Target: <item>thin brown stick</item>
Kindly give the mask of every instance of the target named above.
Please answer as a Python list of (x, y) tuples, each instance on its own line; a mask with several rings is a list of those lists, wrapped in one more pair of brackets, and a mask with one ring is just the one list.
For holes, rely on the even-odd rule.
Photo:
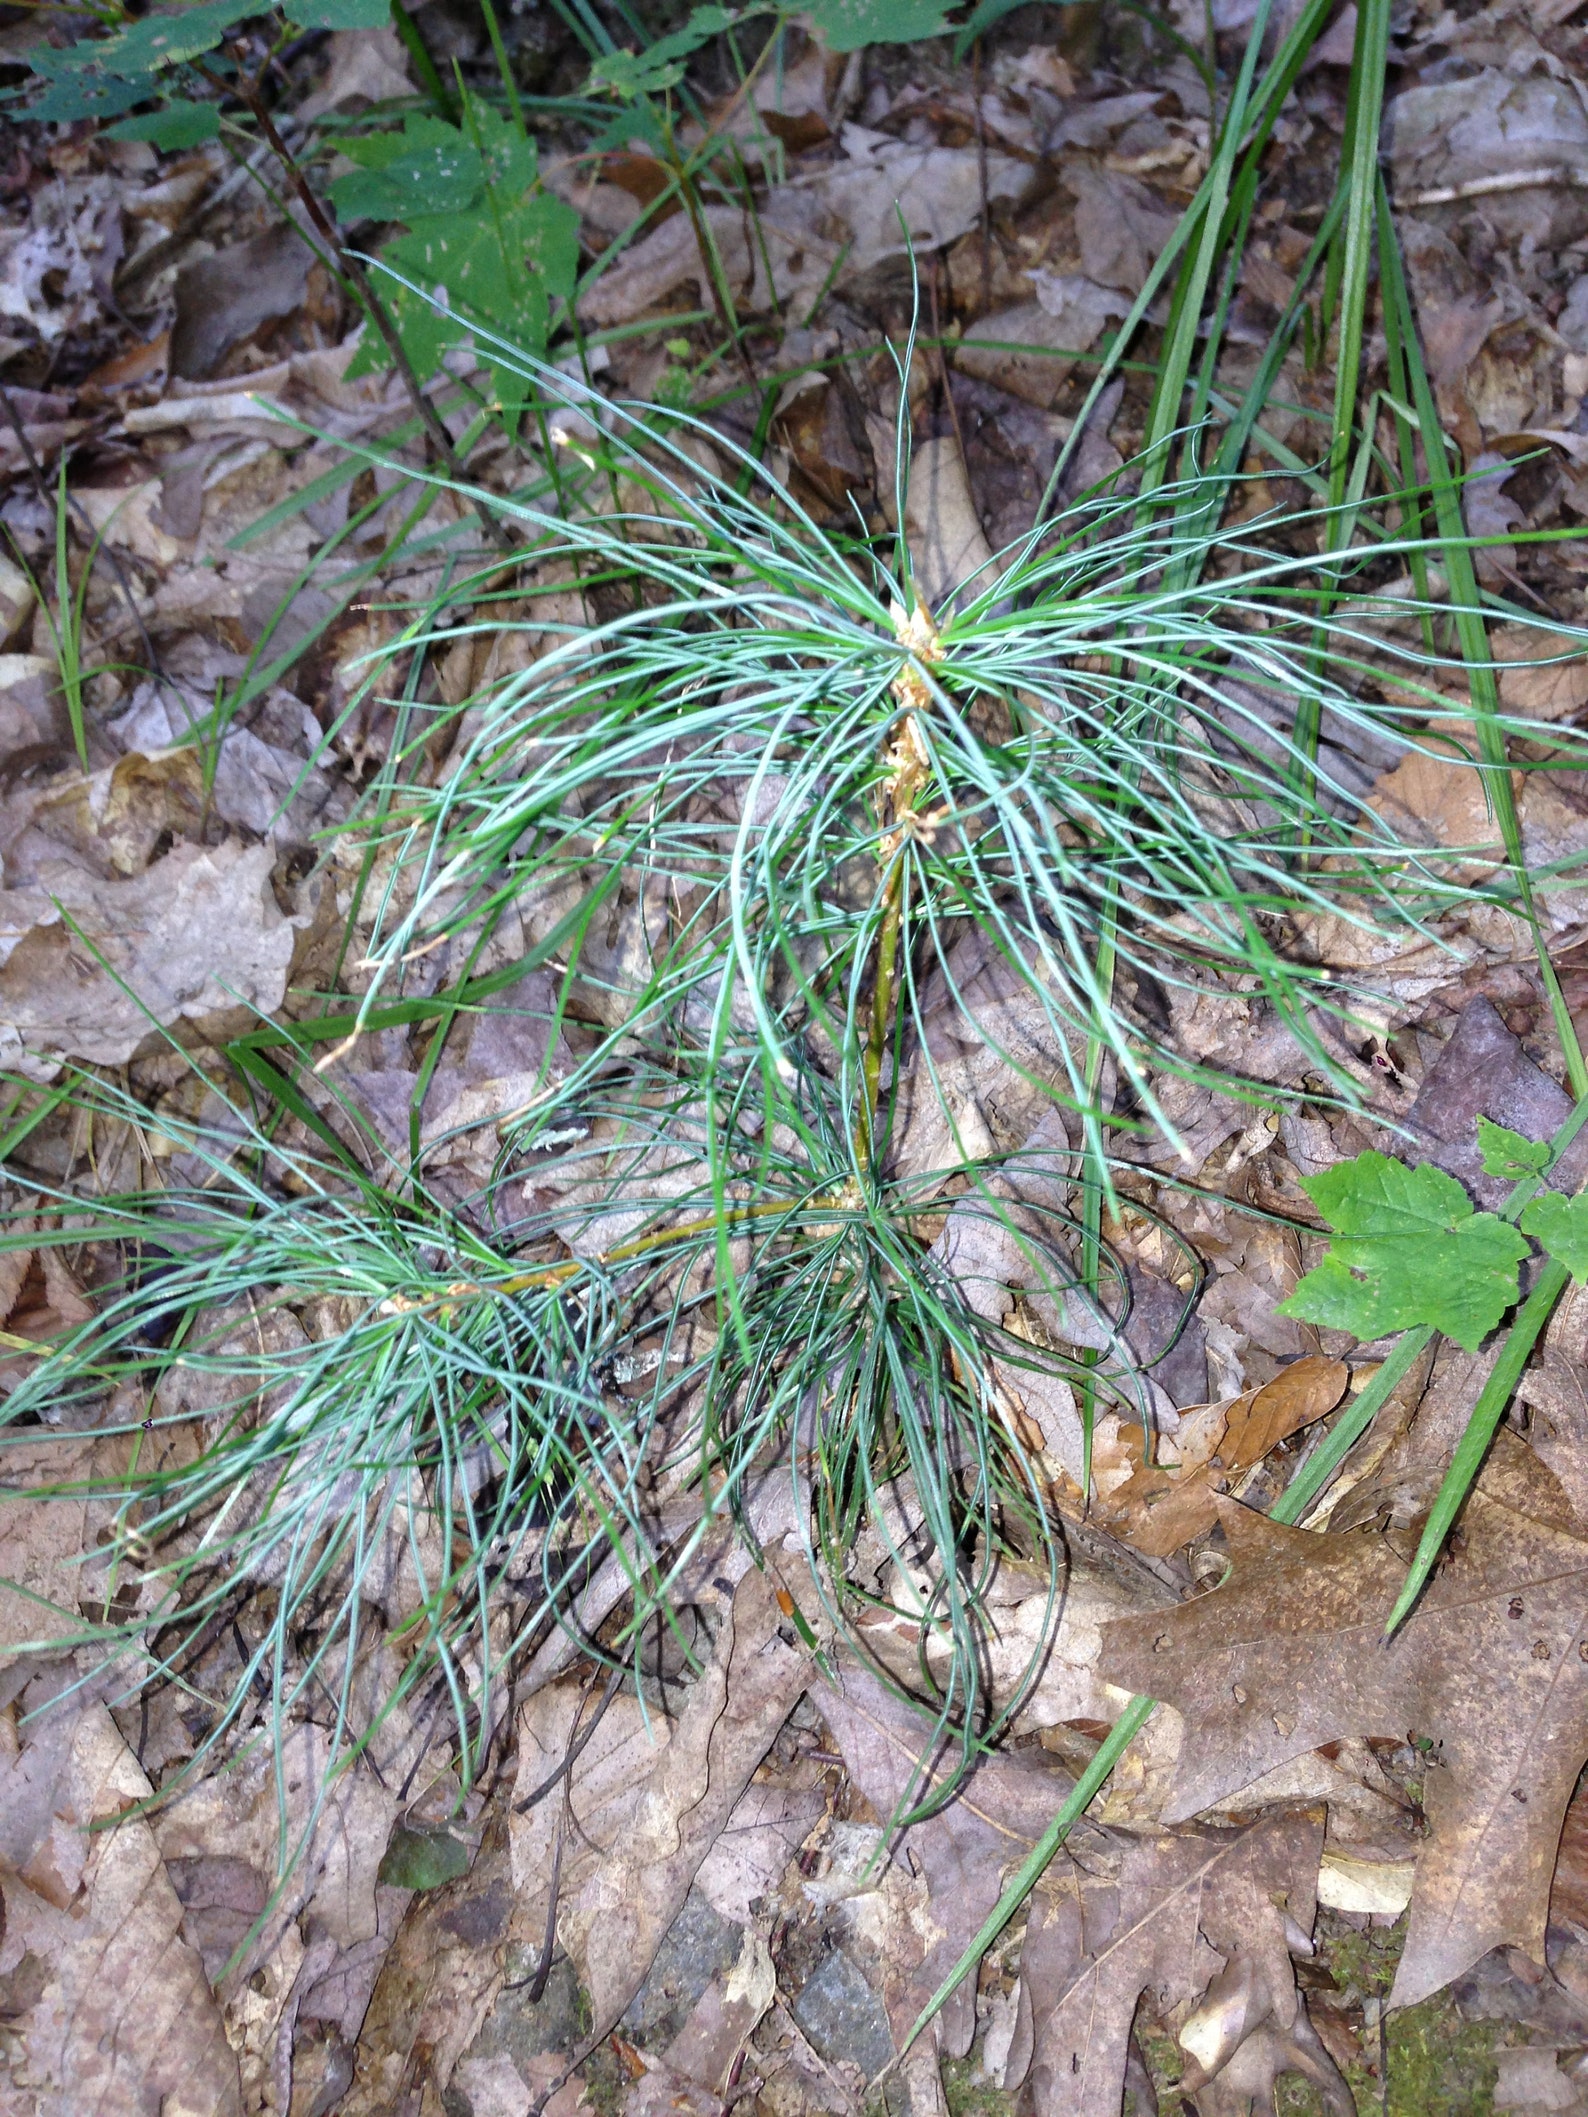
[(984, 313), (990, 308), (992, 271), (987, 142), (981, 103), (982, 57), (982, 41), (977, 37), (973, 47), (972, 93), (976, 147), (978, 160), (981, 287), (981, 308)]

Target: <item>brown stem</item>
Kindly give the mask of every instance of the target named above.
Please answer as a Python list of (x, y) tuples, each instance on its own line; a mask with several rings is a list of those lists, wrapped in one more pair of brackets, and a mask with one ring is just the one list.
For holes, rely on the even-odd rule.
[(871, 1019), (863, 1073), (863, 1103), (857, 1142), (869, 1153), (872, 1149), (882, 1064), (892, 1020), (899, 936), (902, 923), (903, 852), (902, 847), (888, 882), (883, 923), (878, 937), (875, 981), (871, 1004)]
[[(425, 431), (450, 477), (461, 487), (468, 483), (467, 475), (440, 415), (419, 381), (389, 311), (376, 292), (361, 264), (347, 249), (297, 161), (281, 137), (264, 102), (240, 73), (236, 84), (218, 84), (240, 95), (286, 174), (290, 185), (318, 235), (354, 288), (382, 340)], [(516, 549), (504, 526), (492, 516), (478, 499), (470, 499), (487, 537), (500, 552)]]

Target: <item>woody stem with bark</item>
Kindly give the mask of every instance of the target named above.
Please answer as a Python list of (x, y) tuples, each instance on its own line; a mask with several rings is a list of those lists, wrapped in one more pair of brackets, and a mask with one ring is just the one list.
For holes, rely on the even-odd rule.
[(863, 1092), (861, 1117), (857, 1132), (857, 1144), (868, 1156), (873, 1152), (875, 1117), (879, 1095), (882, 1064), (892, 1020), (903, 909), (903, 851), (901, 846), (887, 884), (884, 914), (877, 942), (875, 980), (871, 1003), (869, 1031), (863, 1066)]

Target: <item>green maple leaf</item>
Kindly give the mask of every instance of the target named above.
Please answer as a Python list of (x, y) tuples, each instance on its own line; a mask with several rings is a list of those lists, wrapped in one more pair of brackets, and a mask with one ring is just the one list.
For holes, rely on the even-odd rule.
[(367, 218), (409, 223), (416, 216), (462, 213), (474, 206), (485, 190), (486, 172), (479, 149), (454, 126), (430, 115), (410, 115), (401, 133), (375, 134), (342, 142), (343, 151), (361, 166), (331, 182), (330, 195), (344, 220)]
[(1304, 1277), (1280, 1310), (1302, 1320), (1346, 1330), (1361, 1340), (1428, 1324), (1472, 1351), (1518, 1298), (1518, 1266), (1529, 1248), (1516, 1229), (1493, 1214), (1476, 1212), (1462, 1187), (1449, 1175), (1427, 1164), (1413, 1169), (1372, 1149), (1303, 1183), (1333, 1232), (1324, 1262)]
[(806, 10), (831, 52), (847, 52), (874, 43), (913, 42), (943, 33), (950, 0), (809, 0)]
[(694, 7), (686, 27), (652, 42), (642, 52), (616, 51), (597, 60), (590, 73), (590, 93), (610, 92), (629, 102), (639, 96), (659, 93), (684, 79), (684, 61), (712, 37), (733, 25), (736, 15), (719, 5)]
[(1476, 1121), (1484, 1174), (1517, 1181), (1527, 1176), (1542, 1173), (1549, 1165), (1553, 1151), (1549, 1141), (1533, 1141), (1480, 1115)]
[(1530, 1201), (1521, 1215), (1521, 1228), (1541, 1242), (1555, 1260), (1566, 1267), (1571, 1276), (1580, 1283), (1588, 1278), (1588, 1194), (1567, 1197), (1556, 1191), (1545, 1191)]
[[(340, 213), (403, 221), (409, 231), (385, 245), (381, 259), (403, 281), (387, 293), (394, 321), (419, 381), (428, 380), (464, 333), (474, 332), (478, 358), (489, 373), (508, 429), (512, 432), (530, 389), (507, 348), (538, 358), (546, 349), (553, 300), (571, 298), (578, 271), (578, 216), (564, 201), (535, 188), (538, 173), (534, 145), (485, 104), (469, 102), (466, 131), (431, 117), (410, 117), (403, 131), (355, 142), (360, 167), (331, 187)], [(349, 370), (350, 377), (384, 366), (384, 350), (371, 332)]]

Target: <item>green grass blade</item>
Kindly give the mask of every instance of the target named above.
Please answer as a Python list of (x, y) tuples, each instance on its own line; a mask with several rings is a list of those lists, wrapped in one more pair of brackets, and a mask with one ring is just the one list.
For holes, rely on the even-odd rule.
[(1550, 1259), (1542, 1264), (1537, 1282), (1510, 1327), (1499, 1356), (1481, 1392), (1439, 1490), (1426, 1523), (1408, 1576), (1385, 1625), (1385, 1637), (1392, 1635), (1411, 1610), (1438, 1559), (1445, 1540), (1479, 1472), (1493, 1436), (1535, 1346), (1571, 1277), (1566, 1267)]
[(1345, 1456), (1436, 1334), (1431, 1326), (1404, 1332), (1391, 1348), (1376, 1373), (1337, 1421), (1326, 1442), (1309, 1458), (1269, 1510), (1272, 1519), (1289, 1525), (1297, 1522), (1317, 1493), (1326, 1486)]
[(1057, 1853), (1067, 1835), (1101, 1789), (1133, 1737), (1145, 1723), (1156, 1701), (1146, 1696), (1136, 1696), (1129, 1703), (1037, 1843), (1016, 1870), (987, 1919), (911, 2027), (897, 2055), (902, 2058), (1019, 1909)]
[(1378, 183), (1381, 224), (1386, 232), (1381, 247), (1381, 270), (1386, 308), (1393, 307), (1428, 467), (1432, 500), (1484, 766), (1487, 796), (1498, 822), (1521, 913), (1530, 930), (1538, 966), (1574, 1097), (1588, 1096), (1588, 1067), (1544, 936), (1525, 853), (1501, 719), (1499, 694), (1472, 553), (1463, 517), (1459, 486), (1453, 478), (1443, 428), (1416, 334), (1415, 321), (1398, 243), (1394, 238), (1387, 193), (1380, 176)]

